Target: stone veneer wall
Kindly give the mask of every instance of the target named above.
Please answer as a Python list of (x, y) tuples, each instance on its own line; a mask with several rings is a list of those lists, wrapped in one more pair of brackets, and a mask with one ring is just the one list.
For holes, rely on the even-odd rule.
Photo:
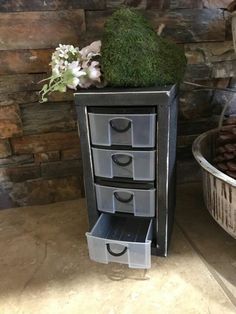
[[(80, 147), (76, 124), (72, 93), (52, 95), (48, 104), (38, 104), (36, 91), (41, 87), (36, 83), (48, 74), (50, 57), (53, 50), (59, 43), (83, 45), (95, 39), (100, 39), (105, 19), (110, 15), (113, 10), (125, 1), (105, 0), (54, 0), (50, 1), (36, 0), (6, 0), (0, 2), (0, 145), (0, 207), (30, 204), (41, 204), (80, 197), (83, 186)], [(229, 15), (225, 9), (231, 1), (223, 0), (130, 0), (125, 3), (142, 10), (157, 30), (161, 23), (165, 24), (163, 35), (184, 46), (188, 60), (186, 80), (197, 81), (208, 85), (225, 87), (230, 84), (230, 78), (236, 75), (236, 56), (233, 50)], [(193, 92), (192, 87), (183, 86), (180, 97), (178, 151), (180, 177), (188, 181), (188, 174), (192, 175), (194, 165), (189, 158), (192, 141), (200, 133), (215, 126), (224, 98), (221, 94), (205, 90)]]

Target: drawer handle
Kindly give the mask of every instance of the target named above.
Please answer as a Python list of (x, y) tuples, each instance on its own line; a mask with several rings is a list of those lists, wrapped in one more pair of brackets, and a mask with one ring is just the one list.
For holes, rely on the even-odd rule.
[[(124, 166), (122, 167), (130, 165), (132, 161), (132, 156), (128, 156), (123, 154), (115, 154), (117, 155), (112, 155), (112, 159), (114, 163), (120, 166)], [(118, 160), (119, 156), (121, 157), (123, 156), (128, 157), (128, 161), (126, 162), (122, 162)]]
[(121, 197), (120, 196), (118, 193), (119, 192), (114, 192), (114, 195), (116, 199), (120, 202), (124, 203), (128, 203), (132, 201), (133, 199), (133, 194), (131, 194), (129, 198), (126, 199)]
[(113, 252), (110, 247), (110, 244), (106, 244), (107, 250), (108, 251), (110, 255), (117, 257), (121, 256), (125, 254), (127, 250), (127, 247), (124, 247), (124, 248), (121, 252), (117, 253)]
[(112, 129), (119, 133), (121, 133), (125, 132), (129, 130), (131, 126), (131, 122), (130, 120), (125, 128), (118, 128), (115, 126), (113, 121), (117, 119), (112, 119), (114, 120), (110, 120), (109, 122)]

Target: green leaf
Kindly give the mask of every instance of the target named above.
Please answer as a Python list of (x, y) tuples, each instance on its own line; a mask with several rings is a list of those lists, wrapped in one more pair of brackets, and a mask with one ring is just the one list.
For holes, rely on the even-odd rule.
[(72, 70), (69, 70), (65, 71), (65, 72), (63, 76), (63, 80), (65, 85), (71, 84), (73, 81), (74, 76), (71, 71)]
[(48, 88), (48, 84), (44, 84), (42, 88), (42, 91), (45, 92), (46, 92)]
[(67, 89), (65, 85), (63, 84), (61, 84), (57, 86), (57, 91), (62, 92), (66, 92), (66, 88)]

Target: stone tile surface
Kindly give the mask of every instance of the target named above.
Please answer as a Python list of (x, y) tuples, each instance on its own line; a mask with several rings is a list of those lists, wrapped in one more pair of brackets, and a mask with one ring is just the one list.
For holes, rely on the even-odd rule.
[(202, 188), (200, 184), (196, 183), (192, 183), (187, 185), (179, 185), (178, 190), (176, 218), (176, 222), (192, 245), (192, 246), (199, 254), (203, 259), (210, 270), (220, 283), (235, 305), (236, 305), (236, 240), (229, 235), (218, 225), (205, 208), (202, 197)]
[[(116, 264), (103, 265), (90, 261), (88, 255), (85, 234), (87, 230), (87, 222), (85, 204), (84, 200), (69, 201), (42, 206), (34, 206), (0, 211), (0, 314), (30, 314), (68, 314), (88, 313), (111, 314), (142, 314), (146, 313), (177, 314), (208, 314), (235, 313), (235, 307), (211, 271), (198, 249), (194, 247), (197, 229), (193, 239), (188, 240), (189, 234), (185, 223), (192, 225), (184, 215), (190, 206), (195, 208), (194, 201), (200, 206), (199, 210), (204, 210), (201, 202), (198, 203), (199, 195), (199, 189), (191, 203), (182, 200), (178, 207), (177, 223), (174, 229), (172, 241), (168, 258), (152, 257), (152, 268), (146, 271), (129, 269), (127, 266)], [(228, 246), (226, 254), (222, 260), (226, 265), (235, 263), (234, 254), (227, 259)], [(191, 193), (180, 190), (179, 195), (193, 197)], [(212, 252), (211, 258), (212, 268), (216, 258)], [(196, 222), (199, 216), (193, 216)], [(209, 218), (209, 225), (213, 224)]]

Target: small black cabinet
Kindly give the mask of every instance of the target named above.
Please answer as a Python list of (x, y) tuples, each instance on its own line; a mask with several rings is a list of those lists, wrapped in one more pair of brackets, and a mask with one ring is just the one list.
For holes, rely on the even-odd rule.
[(83, 90), (75, 93), (75, 103), (77, 112), (83, 162), (85, 191), (86, 195), (90, 230), (87, 235), (90, 257), (96, 261), (106, 263), (110, 261), (122, 263), (127, 263), (130, 267), (145, 268), (150, 267), (150, 253), (166, 257), (173, 223), (175, 200), (175, 170), (176, 148), (177, 112), (177, 89), (175, 85), (163, 88), (127, 89), (109, 89)]

